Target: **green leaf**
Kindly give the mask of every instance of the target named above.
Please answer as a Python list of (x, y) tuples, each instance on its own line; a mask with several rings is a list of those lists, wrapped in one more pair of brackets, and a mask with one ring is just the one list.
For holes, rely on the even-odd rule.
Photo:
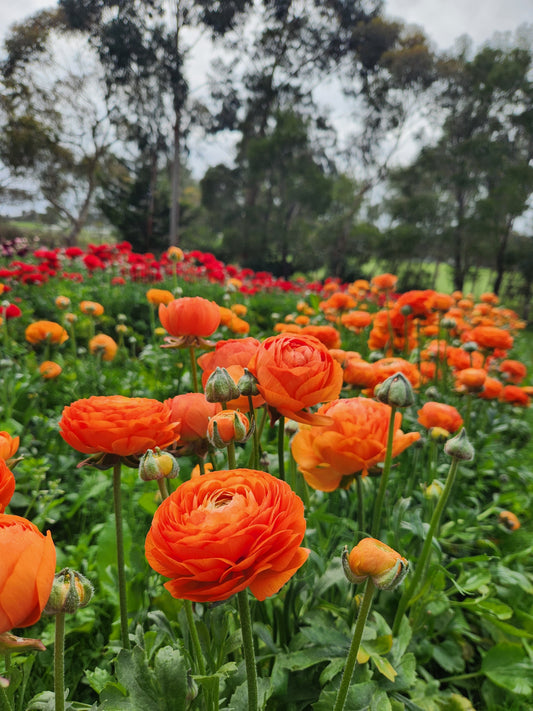
[(107, 684), (112, 682), (114, 680), (112, 676), (108, 671), (98, 667), (93, 670), (85, 670), (85, 678), (90, 687), (99, 694), (100, 694)]
[(372, 660), (382, 675), (386, 677), (389, 681), (394, 682), (397, 675), (396, 671), (388, 660), (378, 655), (371, 655)]
[(485, 654), (481, 667), (484, 674), (495, 684), (516, 694), (525, 695), (533, 695), (533, 663), (521, 646), (509, 643), (502, 643), (496, 645)]
[(178, 650), (174, 649), (167, 645), (158, 651), (155, 658), (155, 675), (162, 693), (160, 698), (163, 703), (162, 708), (166, 711), (185, 711), (186, 706), (187, 686), (187, 675), (186, 666), (183, 657)]
[(465, 667), (465, 662), (463, 658), (461, 648), (456, 642), (451, 639), (446, 639), (441, 644), (434, 646), (432, 655), (436, 662), (445, 670), (450, 673), (458, 673), (463, 671)]
[[(235, 691), (227, 708), (230, 711), (248, 711), (248, 693), (247, 682), (243, 682)], [(262, 709), (271, 695), (271, 687), (269, 679), (259, 677), (258, 680), (258, 707)]]
[[(368, 711), (369, 705), (371, 704), (373, 695), (378, 689), (377, 684), (372, 681), (356, 684), (352, 684), (349, 688), (345, 705), (345, 710), (356, 711)], [(323, 691), (318, 701), (313, 705), (313, 711), (330, 711), (334, 706), (337, 695), (337, 691)]]
[(391, 711), (391, 704), (386, 692), (383, 690), (377, 690), (372, 697), (370, 706), (369, 711)]

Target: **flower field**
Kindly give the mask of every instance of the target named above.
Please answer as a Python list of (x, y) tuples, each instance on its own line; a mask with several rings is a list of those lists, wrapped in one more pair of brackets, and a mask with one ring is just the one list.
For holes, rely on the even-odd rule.
[(133, 253), (128, 243), (51, 250), (14, 242), (0, 254), (1, 329), (0, 414), (0, 711), (84, 709), (154, 711), (275, 711), (526, 710), (533, 708), (533, 549), (531, 506), (533, 491), (531, 337), (518, 315), (489, 293), (476, 296), (421, 289), (399, 293), (395, 275), (380, 274), (351, 283), (290, 281), (220, 263), (213, 255), (171, 248), (161, 256)]

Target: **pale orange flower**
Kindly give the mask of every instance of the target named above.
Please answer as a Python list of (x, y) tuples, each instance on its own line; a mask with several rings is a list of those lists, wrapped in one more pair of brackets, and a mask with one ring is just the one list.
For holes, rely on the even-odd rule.
[(25, 337), (27, 341), (33, 345), (40, 343), (48, 342), (54, 344), (61, 344), (69, 338), (67, 331), (58, 323), (45, 320), (32, 322), (25, 330)]
[(62, 371), (62, 367), (57, 363), (53, 361), (45, 361), (39, 365), (39, 371), (41, 375), (44, 379), (54, 379), (60, 375)]
[(102, 360), (107, 361), (111, 361), (115, 358), (118, 348), (117, 344), (112, 337), (105, 334), (98, 334), (89, 340), (89, 349), (91, 354), (101, 356)]
[(98, 302), (90, 301), (85, 300), (80, 303), (80, 310), (85, 314), (90, 316), (97, 317), (104, 313), (104, 309), (103, 305)]

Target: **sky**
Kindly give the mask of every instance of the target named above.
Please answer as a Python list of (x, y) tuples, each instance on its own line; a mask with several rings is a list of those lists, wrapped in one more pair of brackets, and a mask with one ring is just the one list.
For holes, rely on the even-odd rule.
[[(420, 25), (440, 49), (446, 49), (452, 46), (455, 39), (464, 34), (470, 35), (476, 46), (491, 38), (494, 32), (513, 32), (522, 23), (533, 23), (533, 0), (385, 0), (385, 14), (391, 17), (401, 19), (405, 22)], [(0, 38), (4, 37), (10, 24), (24, 20), (27, 16), (38, 10), (54, 6), (55, 3), (44, 0), (0, 0)]]

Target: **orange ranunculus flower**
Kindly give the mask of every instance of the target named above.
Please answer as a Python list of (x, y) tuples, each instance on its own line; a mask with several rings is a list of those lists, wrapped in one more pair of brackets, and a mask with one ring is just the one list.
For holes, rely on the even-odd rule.
[(341, 315), (341, 323), (346, 328), (357, 333), (370, 325), (372, 321), (372, 316), (369, 312), (360, 310), (353, 310)]
[(499, 397), (501, 401), (509, 403), (513, 405), (527, 407), (530, 403), (530, 399), (528, 393), (521, 387), (514, 385), (505, 385), (502, 389), (502, 391)]
[(486, 371), (481, 368), (466, 368), (455, 373), (456, 385), (456, 389), (460, 391), (475, 392), (481, 391), (487, 377)]
[(62, 367), (56, 362), (47, 360), (40, 364), (39, 371), (41, 375), (44, 379), (54, 379), (60, 375), (62, 371)]
[(231, 305), (231, 309), (236, 316), (241, 317), (245, 316), (247, 313), (247, 309), (246, 305), (238, 303)]
[(341, 339), (339, 331), (335, 327), (324, 325), (309, 325), (302, 328), (301, 333), (305, 335), (313, 336), (322, 343), (329, 349), (340, 348), (341, 344)]
[(485, 349), (498, 349), (504, 351), (510, 350), (513, 345), (513, 338), (507, 330), (493, 326), (478, 326), (468, 332), (468, 340), (474, 341), (481, 347)]
[(298, 422), (318, 423), (325, 420), (306, 411), (307, 408), (338, 397), (342, 386), (342, 368), (320, 341), (308, 335), (281, 334), (267, 338), (261, 345), (248, 364), (248, 368), (258, 381), (258, 388), (268, 405), (283, 416)]
[(180, 438), (178, 443), (180, 450), (190, 450), (201, 454), (207, 452), (207, 431), (209, 419), (222, 409), (221, 403), (209, 403), (203, 393), (186, 393), (166, 400), (165, 404), (169, 407), (171, 414), (171, 420), (180, 423)]
[(250, 326), (248, 322), (234, 314), (233, 318), (231, 320), (228, 325), (230, 331), (235, 334), (239, 334), (244, 335), (248, 334), (250, 330)]
[(527, 374), (527, 368), (523, 363), (517, 360), (506, 359), (501, 362), (498, 369), (504, 376), (510, 384), (518, 384), (523, 381)]
[(113, 338), (105, 334), (97, 334), (89, 340), (89, 349), (92, 355), (101, 355), (102, 360), (107, 361), (112, 361), (115, 357), (118, 349), (118, 345)]
[(46, 341), (55, 344), (61, 344), (69, 338), (68, 334), (64, 327), (57, 323), (52, 321), (40, 320), (32, 323), (26, 328), (25, 335), (25, 339), (32, 345)]
[(328, 299), (319, 303), (319, 307), (324, 313), (333, 312), (340, 312), (349, 310), (355, 308), (357, 302), (355, 300), (352, 295), (342, 292), (335, 292)]
[(396, 302), (395, 308), (405, 315), (410, 315), (414, 317), (426, 317), (432, 309), (434, 300), (435, 291), (429, 290), (413, 290), (402, 293)]
[(229, 308), (221, 306), (219, 306), (220, 318), (220, 326), (228, 326), (231, 322), (235, 315), (233, 311)]
[(171, 579), (164, 585), (173, 597), (200, 602), (222, 601), (247, 588), (259, 601), (274, 595), (306, 561), (309, 551), (301, 546), (305, 530), (304, 506), (301, 500), (286, 483), (264, 472), (248, 469), (210, 472), (183, 483), (158, 507), (146, 539), (145, 550), (147, 559), (152, 569)]
[[(215, 350), (201, 355), (197, 361), (202, 371), (202, 384), (204, 388), (210, 375), (214, 372), (217, 367), (225, 368), (237, 384), (244, 373), (244, 369), (260, 346), (260, 342), (256, 338), (248, 337), (240, 339), (230, 339), (217, 342)], [(248, 399), (245, 395), (226, 403), (229, 409), (240, 409), (247, 412), (249, 408)], [(259, 407), (265, 402), (261, 394), (252, 398), (254, 408)]]
[(344, 363), (343, 378), (345, 383), (351, 385), (361, 388), (373, 388), (377, 381), (377, 375), (373, 364), (366, 361), (359, 357), (351, 357)]
[(0, 634), (16, 628), (31, 626), (38, 621), (50, 595), (56, 566), (56, 551), (49, 531), (45, 537), (35, 525), (26, 519), (15, 515), (0, 514), (0, 549), (3, 553), (0, 557)]
[(0, 458), (7, 460), (13, 457), (17, 451), (19, 446), (20, 440), (19, 436), (13, 437), (7, 432), (5, 431), (0, 431)]
[(0, 514), (4, 512), (12, 497), (15, 489), (15, 478), (4, 459), (0, 459)]
[(450, 433), (453, 433), (459, 430), (463, 423), (463, 419), (455, 407), (444, 403), (430, 401), (425, 403), (422, 408), (418, 411), (418, 422), (428, 429), (438, 427), (443, 429)]
[(179, 262), (183, 261), (184, 257), (184, 253), (182, 249), (176, 246), (172, 245), (167, 249), (166, 255), (169, 260), (173, 262)]
[(71, 303), (71, 301), (69, 297), (62, 295), (58, 295), (55, 300), (55, 304), (59, 309), (63, 310), (69, 307)]
[(86, 399), (81, 399), (64, 408), (59, 425), (61, 437), (77, 451), (88, 454), (105, 453), (122, 457), (138, 456), (148, 450), (157, 447), (164, 449), (179, 439), (179, 423), (172, 421), (170, 408), (164, 403), (148, 398), (115, 396), (93, 396)]
[(517, 516), (513, 512), (505, 510), (499, 513), (499, 522), (505, 526), (508, 529), (512, 531), (518, 530), (521, 526), (520, 522)]
[(343, 565), (346, 575), (352, 583), (363, 583), (369, 576), (377, 588), (389, 590), (397, 586), (407, 574), (409, 566), (408, 561), (393, 549), (379, 540), (372, 538), (363, 538), (350, 552), (343, 555)]
[(431, 305), (431, 308), (442, 313), (446, 312), (453, 306), (455, 302), (452, 296), (448, 294), (441, 292), (434, 292)]
[(483, 388), (478, 394), (479, 398), (490, 400), (499, 398), (503, 389), (503, 385), (500, 381), (495, 378), (487, 377), (483, 384)]
[(220, 324), (220, 307), (214, 302), (201, 297), (184, 297), (171, 301), (168, 305), (160, 304), (158, 313), (161, 323), (170, 336), (180, 340), (180, 345), (195, 345), (198, 339), (202, 339), (214, 333)]
[(371, 285), (377, 289), (381, 291), (387, 291), (391, 290), (395, 287), (399, 277), (389, 273), (379, 274), (371, 278)]
[(103, 305), (98, 302), (91, 301), (85, 300), (80, 303), (80, 309), (83, 313), (87, 315), (96, 317), (101, 315), (104, 313), (104, 309)]
[(167, 305), (176, 298), (175, 297), (174, 294), (168, 290), (152, 288), (146, 292), (146, 298), (150, 304), (155, 305), (163, 304)]
[(226, 447), (231, 443), (241, 443), (246, 441), (250, 435), (250, 423), (248, 419), (244, 414), (237, 410), (231, 410), (227, 409), (217, 413), (209, 420), (207, 434), (210, 444), (217, 449), (222, 449)]
[(420, 373), (416, 365), (402, 358), (397, 357), (381, 358), (374, 362), (373, 366), (375, 374), (375, 379), (373, 388), (385, 381), (387, 378), (400, 372), (406, 377), (415, 389), (419, 387), (420, 383)]
[[(320, 407), (318, 413), (330, 418), (331, 424), (326, 426), (304, 427), (294, 436), (291, 447), (293, 455), (305, 479), (310, 486), (321, 491), (332, 491), (340, 487), (349, 484), (351, 480), (342, 480), (359, 472), (366, 476), (369, 469), (385, 459), (387, 444), (388, 425), (391, 409), (388, 405), (363, 397), (336, 400)], [(420, 433), (414, 432), (404, 434), (400, 429), (402, 417), (401, 413), (396, 413), (394, 421), (394, 436), (392, 453), (395, 457), (420, 438)]]

